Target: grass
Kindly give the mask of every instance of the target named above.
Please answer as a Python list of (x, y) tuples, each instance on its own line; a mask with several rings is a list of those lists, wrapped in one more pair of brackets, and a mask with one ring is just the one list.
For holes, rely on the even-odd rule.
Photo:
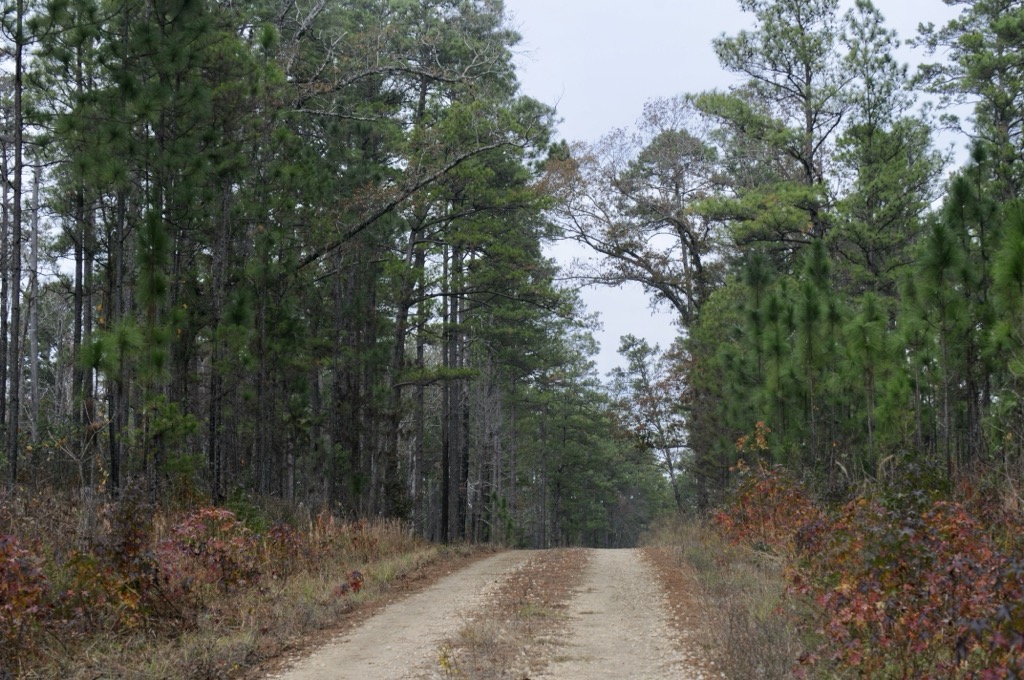
[[(228, 516), (216, 515), (216, 522), (197, 523), (195, 513), (149, 508), (118, 508), (101, 497), (82, 504), (74, 497), (24, 492), (0, 498), (0, 535), (16, 534), (19, 548), (31, 553), (44, 578), (43, 607), (22, 625), (17, 638), (5, 639), (0, 626), (0, 677), (39, 678), (209, 679), (250, 677), (259, 667), (284, 655), (317, 643), (387, 601), (428, 582), (452, 563), (468, 559), (475, 551), (469, 547), (445, 548), (414, 539), (406, 526), (397, 522), (344, 522), (325, 513), (291, 518), (290, 529), (257, 534)], [(0, 557), (0, 583), (15, 582), (15, 590), (0, 592), (7, 602), (20, 595), (10, 566), (16, 561)], [(202, 539), (177, 552), (167, 547), (184, 525)], [(361, 590), (342, 589), (354, 569), (364, 576)], [(75, 554), (88, 554), (83, 566), (75, 567)], [(0, 624), (8, 614), (0, 606)], [(93, 584), (79, 592), (79, 583)]]
[(727, 678), (741, 679), (758, 678), (769, 680), (791, 678), (800, 658), (808, 649), (803, 624), (811, 612), (802, 609), (799, 601), (789, 596), (781, 562), (765, 554), (731, 544), (698, 521), (672, 520), (662, 524), (646, 537), (646, 544), (660, 548), (670, 556), (675, 568), (686, 573), (695, 585), (693, 594), (686, 608), (691, 619), (687, 626), (714, 658), (714, 667)]

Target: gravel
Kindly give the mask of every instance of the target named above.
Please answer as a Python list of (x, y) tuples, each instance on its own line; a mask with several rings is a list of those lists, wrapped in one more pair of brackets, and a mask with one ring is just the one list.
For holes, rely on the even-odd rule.
[[(579, 585), (568, 601), (566, 622), (547, 636), (539, 673), (514, 675), (537, 680), (656, 680), (661, 679), (694, 680), (721, 676), (717, 673), (705, 673), (700, 651), (669, 621), (669, 603), (654, 569), (642, 559), (639, 550), (589, 550), (586, 559), (575, 560), (577, 565), (585, 563)], [(275, 680), (406, 680), (444, 677), (439, 650), (466, 625), (497, 616), (497, 593), (537, 552), (513, 551), (501, 553), (447, 576), (427, 590), (392, 605), (308, 657), (296, 662), (289, 670), (269, 677)]]

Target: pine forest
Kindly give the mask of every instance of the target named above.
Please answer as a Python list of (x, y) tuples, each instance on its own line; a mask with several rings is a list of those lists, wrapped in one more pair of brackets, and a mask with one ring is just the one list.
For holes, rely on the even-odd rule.
[[(515, 61), (522, 39), (502, 0), (8, 0), (2, 16), (0, 61), (0, 474), (0, 626), (0, 643), (27, 635), (31, 599), (23, 557), (33, 550), (61, 567), (37, 566), (54, 584), (108, 558), (31, 546), (32, 499), (50, 499), (117, 545), (108, 570), (139, 593), (138, 616), (160, 609), (138, 586), (140, 551), (130, 546), (161, 532), (137, 518), (195, 511), (265, 533), (273, 520), (400, 521), (403, 533), (440, 545), (631, 547), (667, 517), (683, 517), (798, 563), (816, 553), (831, 554), (830, 571), (803, 592), (843, 594), (839, 574), (875, 527), (934, 528), (927, 559), (901, 566), (922, 575), (942, 551), (972, 533), (1006, 559), (985, 572), (973, 548), (952, 549), (943, 565), (999, 590), (1024, 552), (1024, 405), (1024, 4), (1018, 0), (947, 0), (957, 18), (899, 37), (869, 0), (738, 0), (752, 28), (723, 31), (712, 47), (732, 86), (647, 101), (635, 125), (586, 142), (561, 139), (558, 107), (523, 94)], [(604, 376), (595, 367), (597, 318), (580, 300), (583, 286), (640, 285), (653, 306), (670, 311), (679, 333), (669, 348), (630, 334), (619, 341), (620, 366)], [(1024, 674), (1024, 609), (1019, 602), (999, 616), (945, 615), (969, 628), (932, 667), (951, 673), (982, 654)], [(870, 677), (932, 677), (922, 667), (864, 666), (872, 648), (884, 656), (907, 609), (887, 610), (888, 594), (849, 615), (832, 657)], [(549, 248), (569, 240), (590, 256), (572, 265), (554, 260)], [(904, 588), (871, 571), (879, 593)], [(856, 535), (841, 560), (831, 539)], [(827, 613), (857, 601), (818, 598)], [(900, 60), (908, 43), (923, 63), (912, 67)], [(918, 545), (899, 529), (897, 553)]]

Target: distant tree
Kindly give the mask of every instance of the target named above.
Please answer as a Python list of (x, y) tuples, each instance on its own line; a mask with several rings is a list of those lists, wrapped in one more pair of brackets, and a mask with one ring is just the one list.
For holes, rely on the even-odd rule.
[(683, 513), (687, 506), (683, 493), (683, 476), (687, 473), (685, 421), (682, 416), (686, 387), (673, 365), (673, 356), (669, 353), (663, 354), (657, 345), (652, 347), (644, 340), (631, 335), (621, 337), (619, 353), (626, 361), (626, 367), (612, 369), (610, 386), (615, 399), (616, 413), (624, 430), (638, 449), (652, 454), (660, 470), (669, 480), (678, 512)]
[(577, 274), (582, 278), (602, 285), (619, 285), (626, 282), (638, 282), (655, 302), (669, 304), (683, 326), (695, 323), (702, 303), (721, 280), (723, 263), (712, 256), (720, 242), (717, 224), (692, 206), (715, 193), (719, 188), (718, 151), (709, 137), (709, 128), (687, 97), (648, 102), (635, 133), (617, 130), (594, 144), (577, 144), (562, 158), (555, 157), (550, 165), (561, 189), (560, 224), (568, 236), (596, 251), (601, 259), (592, 267), (583, 267)]
[(1024, 187), (1024, 122), (1019, 114), (1024, 106), (1024, 82), (1019, 67), (1019, 47), (1024, 37), (1024, 6), (1014, 0), (976, 0), (963, 4), (961, 14), (940, 28), (931, 23), (924, 25), (919, 41), (933, 53), (940, 52), (945, 56), (941, 61), (923, 65), (918, 75), (919, 83), (925, 90), (939, 95), (943, 106), (949, 108), (961, 104), (972, 103), (972, 115), (965, 122), (955, 113), (949, 112), (943, 117), (946, 123), (975, 140), (992, 159), (996, 183), (991, 189), (998, 202), (1016, 198)]

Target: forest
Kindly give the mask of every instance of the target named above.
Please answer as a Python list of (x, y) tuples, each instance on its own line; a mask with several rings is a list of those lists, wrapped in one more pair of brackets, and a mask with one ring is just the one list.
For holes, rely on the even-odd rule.
[(545, 171), (554, 129), (555, 110), (519, 93), (511, 52), (520, 37), (507, 26), (501, 2), (210, 3), (201, 1), (108, 3), (72, 1), (11, 6), (5, 20), (9, 73), (4, 82), (4, 225), (1, 324), (6, 484), (92, 490), (112, 497), (134, 485), (160, 503), (245, 503), (268, 498), (356, 517), (403, 517), (427, 538), (536, 544), (628, 544), (668, 499), (657, 465), (620, 425), (590, 361), (592, 325), (572, 288), (556, 283), (558, 269), (541, 251), (559, 230), (548, 214), (556, 200)]
[[(825, 519), (812, 506), (878, 498), (890, 510), (980, 498), (1020, 522), (1024, 461), (1024, 78), (1024, 3), (1008, 0), (945, 0), (961, 10), (947, 25), (922, 24), (917, 36), (897, 36), (869, 0), (738, 0), (754, 27), (714, 39), (714, 51), (736, 86), (649, 101), (635, 126), (584, 142), (559, 139), (557, 108), (522, 93), (514, 59), (520, 39), (501, 0), (12, 0), (3, 8), (0, 83), (0, 425), (3, 520), (26, 495), (44, 490), (83, 506), (119, 499), (176, 509), (273, 507), (355, 521), (374, 518), (407, 521), (411, 533), (437, 543), (479, 542), (528, 547), (633, 545), (659, 516), (713, 516), (729, 534), (771, 546), (770, 519), (748, 504), (780, 498), (792, 526), (819, 527), (783, 544), (815, 546)], [(581, 285), (640, 284), (653, 303), (672, 310), (680, 335), (667, 349), (630, 335), (620, 339), (621, 366), (604, 379), (594, 367), (596, 319), (579, 300)], [(562, 238), (577, 241), (595, 255), (588, 265), (566, 270), (545, 253)], [(913, 70), (899, 59), (907, 39), (925, 62)], [(1014, 555), (1020, 543), (1005, 533), (1001, 545)]]
[[(713, 41), (721, 65), (740, 85), (649, 102), (636, 126), (591, 142), (557, 141), (557, 111), (520, 93), (513, 57), (519, 39), (499, 0), (208, 3), (201, 1), (22, 0), (6, 9), (1, 158), (5, 175), (0, 252), (0, 391), (6, 484), (94, 490), (112, 497), (133, 484), (159, 502), (225, 504), (258, 497), (336, 510), (341, 516), (406, 518), (423, 537), (529, 544), (629, 544), (658, 513), (706, 511), (724, 500), (738, 459), (784, 465), (825, 497), (842, 499), (862, 484), (910, 475), (922, 484), (950, 488), (964, 476), (995, 476), (1017, 490), (1024, 433), (1024, 209), (1016, 200), (1021, 178), (1020, 8), (992, 0), (970, 2), (948, 26), (923, 25), (913, 44), (936, 60), (911, 72), (896, 56), (900, 42), (870, 2), (743, 0), (756, 28)], [(578, 300), (578, 285), (636, 283), (677, 316), (680, 338), (664, 351), (632, 336), (622, 338), (622, 365), (604, 383), (594, 369), (593, 319)], [(555, 239), (575, 239), (598, 256), (586, 270), (563, 272), (543, 251)], [(971, 143), (969, 159), (958, 168), (936, 137), (952, 131)]]
[[(330, 509), (342, 516), (407, 518), (422, 537), (535, 544), (629, 544), (658, 513), (707, 511), (725, 500), (736, 461), (782, 464), (826, 498), (843, 499), (864, 484), (911, 476), (924, 486), (951, 489), (960, 478), (999, 478), (1016, 494), (1024, 436), (1024, 205), (1017, 202), (1021, 177), (1020, 9), (992, 0), (970, 2), (948, 26), (922, 25), (915, 46), (936, 59), (912, 72), (896, 56), (900, 42), (870, 2), (743, 0), (756, 28), (713, 41), (722, 68), (739, 77), (737, 87), (649, 101), (636, 127), (590, 142), (557, 141), (557, 111), (520, 93), (513, 56), (519, 39), (499, 0), (212, 3), (197, 1), (24, 0), (5, 12), (2, 161), (5, 175), (0, 252), (0, 393), (7, 483), (116, 495), (133, 484), (159, 503), (244, 503), (255, 497)], [(681, 335), (664, 351), (630, 335), (621, 339), (622, 366), (603, 383), (592, 362), (594, 320), (579, 302), (578, 285), (637, 283), (675, 313)], [(556, 239), (575, 239), (598, 256), (586, 270), (565, 272), (543, 252)], [(957, 168), (935, 138), (952, 130), (971, 143), (969, 158)]]

